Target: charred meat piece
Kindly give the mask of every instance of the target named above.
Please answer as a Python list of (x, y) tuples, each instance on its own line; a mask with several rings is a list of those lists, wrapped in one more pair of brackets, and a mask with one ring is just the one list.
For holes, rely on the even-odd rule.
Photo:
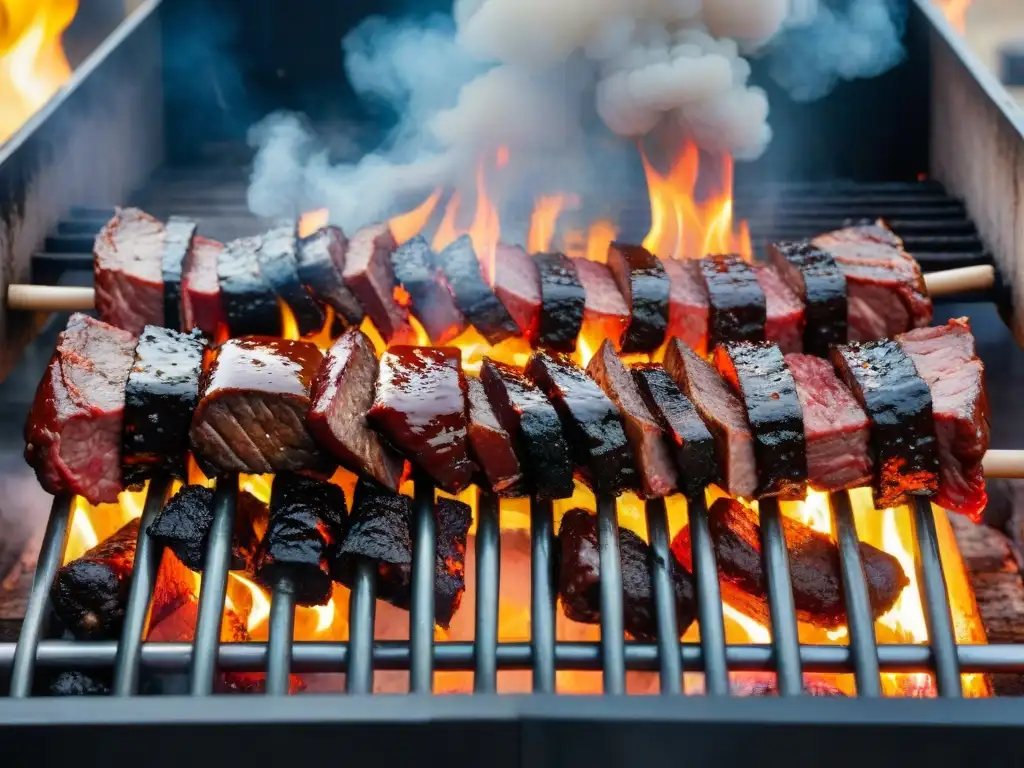
[(182, 326), (181, 308), (183, 268), (190, 252), (196, 230), (195, 222), (173, 215), (167, 222), (164, 239), (161, 264), (164, 307), (162, 325), (175, 330), (190, 330)]
[(806, 493), (807, 465), (802, 411), (793, 377), (786, 366), (784, 356), (777, 345), (766, 342), (732, 342), (719, 345), (715, 350), (715, 363), (719, 372), (740, 395), (746, 408), (748, 422), (754, 435), (754, 450), (758, 476), (757, 497), (778, 496), (784, 499), (802, 499)]
[(441, 488), (451, 493), (458, 493), (471, 482), (475, 467), (469, 456), (468, 423), (466, 412), (466, 385), (459, 349), (404, 346), (392, 346), (381, 358), (373, 404), (366, 415), (367, 420), (410, 460), (429, 474)]
[(365, 316), (364, 308), (353, 292), (346, 284), (343, 277), (345, 269), (347, 241), (341, 229), (334, 226), (327, 226), (300, 240), (297, 251), (297, 267), (299, 278), (320, 301), (334, 309), (336, 314), (347, 326), (358, 326)]
[(572, 460), (558, 413), (544, 395), (517, 368), (484, 357), (481, 370), (481, 380), (499, 423), (514, 439), (520, 464), (525, 469), (532, 496), (553, 499), (571, 497), (574, 488)]
[(765, 296), (766, 312), (765, 339), (778, 345), (784, 354), (801, 352), (803, 348), (803, 338), (805, 334), (805, 318), (803, 301), (771, 266), (759, 265), (753, 267), (759, 284)]
[(808, 241), (772, 243), (768, 246), (769, 258), (776, 271), (798, 295), (805, 306), (806, 320), (803, 336), (803, 348), (808, 354), (824, 357), (828, 355), (830, 346), (847, 343), (848, 302), (846, 278), (832, 255)]
[(534, 343), (540, 346), (563, 352), (573, 352), (576, 347), (576, 341), (582, 326), (584, 315), (585, 296), (583, 287), (571, 260), (561, 253), (543, 253), (532, 256), (539, 274), (542, 301), (540, 319)]
[(792, 354), (784, 357), (795, 382), (803, 415), (809, 485), (816, 490), (826, 492), (859, 487), (870, 483), (873, 475), (873, 466), (870, 445), (870, 423), (864, 411), (844, 384), (840, 381), (828, 360), (804, 354)]
[(291, 580), (297, 604), (306, 606), (326, 605), (331, 596), (330, 561), (336, 547), (344, 537), (347, 511), (344, 493), (341, 488), (330, 483), (283, 472), (273, 480), (268, 527), (258, 549), (255, 578), (268, 589), (272, 591), (279, 579), (286, 577)]
[[(741, 676), (734, 676), (730, 681), (730, 691), (732, 696), (743, 697), (769, 697), (778, 695), (777, 677), (773, 674), (769, 673), (763, 677), (759, 676), (755, 677), (749, 673), (745, 673)], [(804, 675), (803, 691), (807, 696), (824, 697), (842, 697), (846, 695), (841, 689), (824, 680), (808, 675)]]
[(898, 342), (931, 390), (935, 434), (938, 444), (940, 475), (935, 503), (944, 508), (967, 515), (977, 520), (987, 503), (982, 460), (988, 449), (990, 436), (989, 406), (984, 383), (984, 367), (976, 352), (968, 318), (956, 318), (941, 326), (914, 330), (896, 337)]
[(701, 270), (700, 262), (695, 259), (663, 259), (662, 263), (670, 282), (668, 330), (666, 334), (667, 338), (677, 337), (702, 356), (707, 355), (709, 312), (709, 300), (707, 288)]
[(387, 224), (375, 224), (359, 230), (348, 243), (343, 273), (344, 281), (351, 289), (386, 342), (409, 343), (415, 339), (415, 334), (408, 321), (408, 310), (394, 300), (395, 277), (391, 259), (391, 255), (397, 244)]
[(615, 405), (620, 414), (632, 454), (635, 458), (639, 476), (640, 491), (645, 498), (660, 498), (675, 492), (677, 488), (677, 474), (665, 435), (660, 425), (650, 412), (630, 372), (616, 354), (610, 341), (605, 340), (587, 366), (587, 372)]
[(718, 465), (724, 489), (732, 495), (750, 499), (754, 497), (758, 482), (756, 469), (753, 434), (747, 420), (745, 408), (734, 391), (702, 357), (676, 338), (668, 343), (664, 364), (666, 371), (692, 403), (708, 427), (714, 439)]
[(379, 483), (392, 490), (398, 489), (404, 462), (367, 424), (365, 414), (373, 405), (378, 363), (374, 349), (369, 339), (359, 329), (350, 329), (332, 345), (317, 373), (311, 388), (311, 403), (307, 419), (309, 429), (322, 448), (349, 470)]
[[(395, 493), (367, 481), (360, 481), (356, 488), (349, 530), (334, 561), (333, 577), (347, 586), (352, 586), (356, 562), (361, 557), (377, 563), (377, 597), (403, 609), (410, 608), (411, 592), (412, 537), (412, 503), (409, 497)], [(468, 506), (453, 499), (439, 498), (435, 504), (437, 539), (435, 571), (435, 622), (446, 630), (460, 604), (465, 588), (465, 558), (467, 537), (472, 515)]]
[(523, 476), (511, 436), (500, 424), (488, 399), (482, 382), (478, 378), (467, 377), (467, 398), (469, 410), (469, 437), (474, 456), (484, 473), (487, 485), (499, 496), (513, 497), (525, 495)]
[[(747, 615), (768, 626), (770, 619), (766, 581), (763, 567), (760, 526), (756, 514), (734, 499), (720, 498), (709, 509), (709, 525), (721, 580), (723, 600)], [(798, 619), (819, 627), (833, 628), (847, 624), (838, 548), (830, 537), (786, 516), (781, 517), (789, 558), (794, 600)], [(873, 617), (878, 618), (891, 608), (909, 582), (897, 558), (861, 541), (860, 550)], [(671, 549), (684, 565), (691, 562), (690, 536), (688, 526), (677, 533)]]
[(616, 347), (621, 345), (622, 337), (631, 320), (630, 309), (626, 304), (609, 268), (604, 264), (584, 258), (574, 258), (572, 260), (585, 295), (585, 300), (582, 331), (592, 338), (611, 340)]
[[(601, 616), (600, 589), (600, 550), (596, 515), (579, 508), (566, 512), (561, 521), (558, 537), (559, 544), (558, 589), (564, 614), (573, 621), (591, 624), (599, 623)], [(650, 569), (653, 555), (647, 543), (633, 532), (624, 528), (619, 530), (619, 544), (622, 579), (625, 629), (634, 639), (644, 642), (652, 642), (657, 639), (657, 626)], [(682, 636), (696, 616), (696, 599), (692, 575), (671, 555), (669, 566), (675, 602), (678, 635)]]
[(437, 262), (446, 278), (457, 305), (468, 322), (473, 325), (490, 344), (495, 345), (506, 339), (519, 333), (519, 327), (503, 304), (484, 281), (479, 260), (468, 235), (462, 235), (447, 246), (437, 256)]
[(205, 345), (198, 333), (186, 334), (155, 326), (146, 326), (136, 345), (133, 365), (126, 382), (121, 461), (124, 486), (139, 487), (144, 480), (164, 474), (181, 479), (185, 478), (189, 424), (198, 401), (200, 376)]
[(51, 494), (66, 492), (82, 495), (91, 503), (115, 502), (122, 488), (121, 448), (125, 401), (125, 386), (133, 363), (136, 340), (131, 333), (77, 312), (71, 316), (65, 330), (59, 335), (56, 349), (37, 389), (25, 429), (25, 459), (33, 468), (42, 487)]
[(709, 328), (708, 349), (729, 341), (764, 341), (767, 316), (766, 298), (753, 267), (735, 254), (708, 255), (699, 261), (709, 298)]
[(541, 300), (540, 278), (534, 260), (520, 247), (499, 243), (496, 248), (495, 259), (482, 261), (479, 268), (485, 280), (519, 328), (520, 333), (528, 337), (534, 333), (540, 322)]
[(258, 255), (263, 243), (262, 237), (245, 237), (228, 242), (220, 254), (217, 266), (222, 303), (231, 336), (254, 335), (279, 336), (281, 332), (281, 314), (274, 291), (260, 271)]
[(466, 320), (460, 311), (447, 287), (444, 277), (437, 268), (433, 252), (424, 238), (417, 235), (399, 246), (392, 255), (392, 262), (396, 278), (401, 287), (395, 291), (404, 291), (404, 302), (423, 326), (433, 344), (443, 344), (457, 337), (466, 328)]
[(162, 279), (162, 258), (165, 236), (165, 227), (159, 220), (136, 208), (117, 209), (112, 219), (101, 229), (94, 243), (94, 276), (96, 308), (102, 320), (137, 335), (142, 332), (145, 325), (162, 325), (164, 320), (164, 291)]
[(525, 369), (526, 374), (544, 393), (559, 415), (563, 430), (572, 448), (577, 471), (583, 480), (598, 494), (617, 494), (636, 487), (638, 478), (632, 464), (631, 449), (625, 434), (622, 419), (615, 405), (592, 378), (565, 356), (537, 351), (531, 357)]
[(222, 305), (217, 271), (219, 258), (224, 247), (222, 243), (196, 235), (186, 261), (181, 284), (183, 329), (187, 331), (197, 328), (205, 335), (211, 339), (216, 337), (218, 326), (227, 324), (227, 319)]
[(622, 341), (621, 351), (625, 353), (650, 352), (658, 348), (664, 341), (668, 324), (670, 287), (669, 278), (661, 262), (642, 246), (612, 242), (609, 246), (607, 262), (625, 302), (630, 309), (631, 319)]
[(929, 325), (932, 319), (933, 309), (918, 263), (902, 248), (902, 241), (880, 220), (873, 224), (849, 227), (821, 235), (813, 239), (813, 244), (831, 255), (846, 278), (848, 305), (848, 336), (851, 341), (871, 341)]
[(908, 496), (934, 494), (938, 484), (939, 461), (933, 416), (932, 398), (928, 386), (918, 373), (914, 364), (895, 340), (882, 340), (877, 342), (853, 343), (831, 349), (832, 362), (846, 385), (866, 412), (871, 423), (871, 440), (875, 462), (874, 475), (874, 501), (877, 508), (896, 506), (905, 502)]
[[(213, 489), (198, 485), (185, 485), (171, 498), (147, 528), (147, 533), (155, 542), (171, 550), (181, 563), (193, 571), (201, 573), (204, 569), (209, 535), (213, 520)], [(267, 506), (252, 494), (242, 490), (238, 496), (232, 544), (231, 569), (252, 572), (256, 547), (259, 541), (258, 531), (265, 529), (268, 513)]]
[(667, 436), (679, 475), (679, 488), (689, 499), (702, 494), (707, 485), (718, 482), (719, 471), (715, 453), (715, 444), (711, 433), (694, 406), (660, 364), (641, 364), (634, 367), (632, 371), (638, 390), (649, 410)]
[(304, 336), (317, 332), (323, 327), (325, 320), (324, 311), (305, 288), (298, 274), (296, 238), (297, 222), (287, 221), (272, 229), (264, 235), (258, 254), (259, 271), (282, 302), (288, 306), (294, 316), (300, 335)]
[(191, 446), (203, 471), (209, 476), (234, 472), (258, 474), (292, 471), (329, 472), (333, 465), (320, 451), (307, 427), (306, 415), (311, 403), (310, 387), (322, 359), (320, 351), (311, 343), (261, 337), (246, 337), (225, 341), (202, 380), (200, 402), (194, 414), (190, 432)]

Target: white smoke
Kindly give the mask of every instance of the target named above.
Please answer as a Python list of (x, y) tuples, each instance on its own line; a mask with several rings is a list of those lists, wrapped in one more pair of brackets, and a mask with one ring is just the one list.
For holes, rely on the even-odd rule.
[[(761, 50), (793, 20), (791, 0), (455, 0), (451, 18), (390, 22), (375, 17), (357, 27), (343, 39), (348, 77), (360, 98), (389, 105), (399, 117), (395, 129), (378, 149), (351, 163), (333, 164), (304, 124), (295, 116), (273, 115), (252, 130), (251, 141), (258, 149), (248, 203), (259, 216), (291, 215), (298, 209), (327, 206), (334, 221), (349, 229), (394, 214), (399, 201), (468, 179), (480, 155), (502, 145), (510, 147), (519, 178), (529, 178), (529, 188), (583, 192), (615, 186), (621, 169), (611, 160), (595, 164), (593, 154), (613, 135), (632, 141), (654, 131), (688, 135), (706, 149), (749, 160), (761, 155), (771, 139), (766, 94), (750, 83), (751, 68), (745, 56)], [(850, 25), (858, 37), (876, 31), (880, 22), (872, 8), (889, 0), (848, 0), (866, 12), (839, 14), (824, 6), (805, 33), (818, 24), (832, 35)], [(811, 63), (828, 70), (827, 80), (874, 67), (869, 53), (850, 43), (854, 56), (837, 75), (837, 65), (818, 44)], [(809, 93), (805, 81), (793, 86)]]

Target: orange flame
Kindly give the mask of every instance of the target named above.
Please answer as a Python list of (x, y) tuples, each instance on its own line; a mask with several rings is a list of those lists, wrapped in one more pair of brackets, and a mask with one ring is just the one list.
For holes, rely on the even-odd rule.
[[(480, 262), (493, 262), (496, 247), (500, 237), (500, 219), (497, 209), (488, 193), (487, 184), (487, 163), (479, 162), (476, 171), (476, 199), (472, 223), (466, 228), (461, 227), (458, 222), (462, 199), (460, 194), (456, 193), (452, 195), (445, 209), (445, 213), (432, 241), (432, 246), (435, 251), (439, 251), (463, 234), (468, 234), (472, 242)], [(508, 149), (503, 147), (497, 151), (493, 166), (500, 169), (507, 161)]]
[(531, 215), (527, 243), (527, 252), (532, 253), (540, 253), (549, 251), (551, 247), (551, 242), (554, 235), (557, 222), (565, 203), (565, 195), (560, 195), (543, 196), (537, 199), (534, 209)]
[(0, 0), (0, 143), (4, 142), (30, 117), (44, 105), (70, 77), (71, 70), (61, 44), (61, 36), (77, 13), (78, 0)]
[(412, 210), (390, 219), (388, 223), (390, 229), (398, 244), (402, 244), (421, 232), (429, 220), (441, 196), (441, 189), (437, 189), (422, 203)]
[(973, 1), (974, 0), (934, 0), (944, 13), (952, 26), (962, 34), (966, 31), (967, 12)]
[(307, 212), (301, 215), (298, 222), (297, 233), (299, 237), (308, 237), (329, 224), (329, 211), (326, 207)]

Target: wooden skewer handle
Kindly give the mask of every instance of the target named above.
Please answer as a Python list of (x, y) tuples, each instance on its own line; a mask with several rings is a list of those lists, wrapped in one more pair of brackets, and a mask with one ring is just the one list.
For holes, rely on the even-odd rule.
[(996, 277), (994, 267), (990, 265), (963, 267), (935, 272), (925, 275), (924, 279), (928, 294), (933, 298), (956, 293), (987, 290), (994, 286)]
[(988, 450), (983, 459), (983, 466), (984, 474), (987, 479), (1004, 478), (1009, 478), (1013, 479), (1024, 478), (1024, 450)]
[(8, 287), (7, 298), (7, 308), (13, 310), (40, 311), (50, 312), (87, 310), (95, 308), (95, 293), (92, 287), (78, 287), (14, 284)]

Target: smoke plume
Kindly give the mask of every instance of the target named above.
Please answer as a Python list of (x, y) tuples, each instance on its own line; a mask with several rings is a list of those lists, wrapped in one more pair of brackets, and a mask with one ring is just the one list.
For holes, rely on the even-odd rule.
[[(847, 0), (847, 11), (836, 11), (823, 0), (803, 0), (804, 12), (794, 15), (793, 0), (455, 0), (452, 16), (392, 21), (369, 18), (343, 38), (347, 75), (360, 98), (392, 109), (396, 124), (377, 149), (351, 162), (335, 162), (298, 116), (274, 114), (253, 128), (249, 139), (258, 149), (249, 196), (251, 210), (263, 216), (291, 215), (304, 208), (327, 206), (334, 221), (348, 229), (389, 216), (438, 185), (459, 185), (470, 178), (479, 157), (501, 145), (509, 147), (520, 184), (539, 193), (551, 188), (585, 193), (616, 186), (627, 165), (613, 147), (631, 149), (634, 141), (654, 131), (688, 135), (705, 149), (751, 160), (761, 154), (772, 138), (766, 94), (750, 83), (749, 56), (768, 51), (777, 79), (805, 99), (823, 95), (838, 79), (875, 74), (898, 60), (900, 24), (888, 6), (897, 0)], [(791, 40), (783, 49), (774, 41)]]

